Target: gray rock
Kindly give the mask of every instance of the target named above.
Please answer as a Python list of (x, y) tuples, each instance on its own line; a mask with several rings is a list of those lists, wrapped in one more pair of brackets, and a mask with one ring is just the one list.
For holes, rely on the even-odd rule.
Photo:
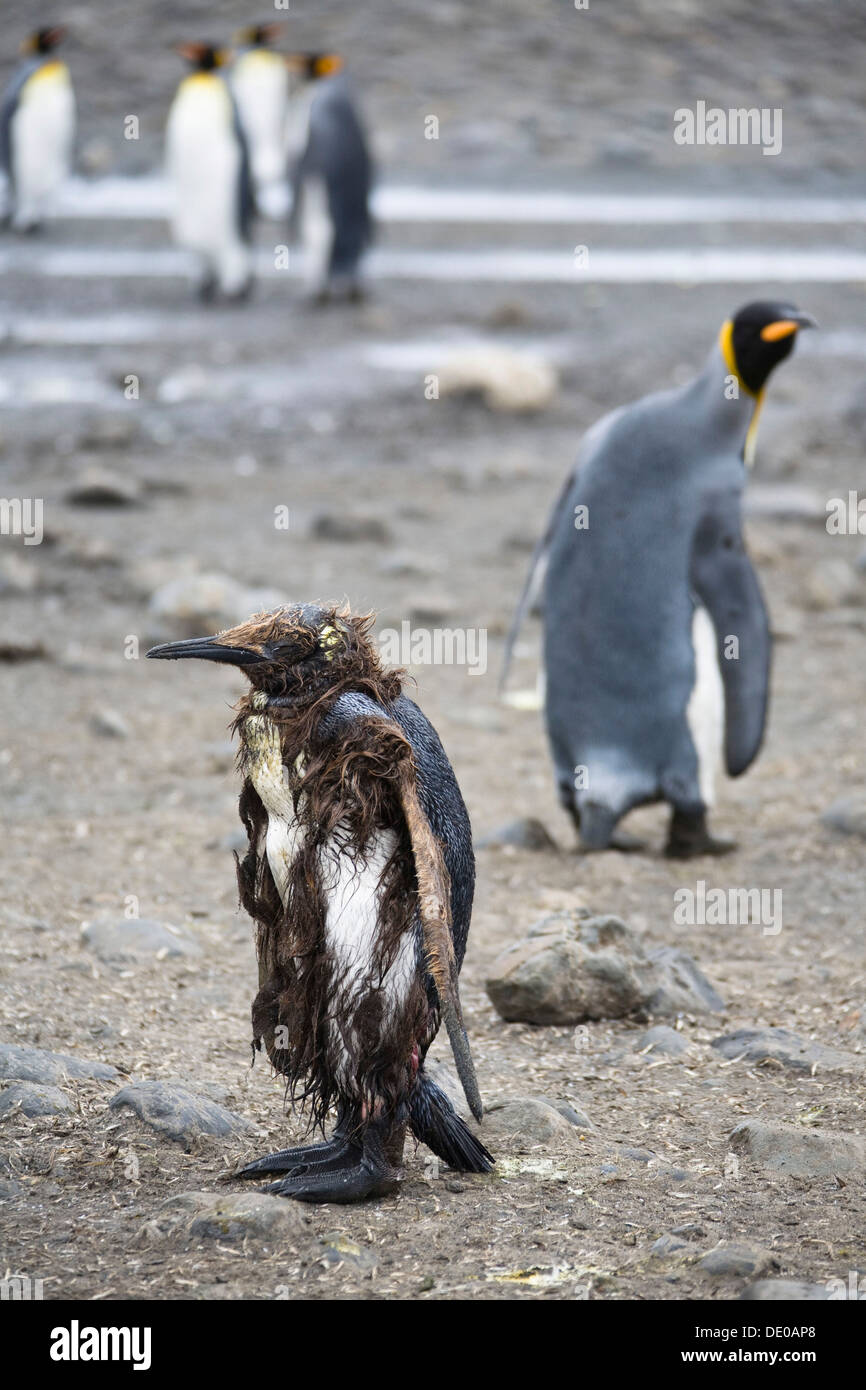
[(193, 957), (202, 954), (198, 943), (172, 930), (159, 921), (142, 918), (101, 920), (82, 924), (81, 935), (87, 945), (105, 962), (112, 965), (120, 965), (162, 958)]
[(131, 1108), (142, 1121), (175, 1142), (188, 1144), (201, 1135), (223, 1137), (250, 1132), (255, 1128), (242, 1117), (188, 1088), (159, 1081), (140, 1081), (126, 1086), (110, 1100), (110, 1109), (115, 1110), (125, 1107)]
[(65, 499), (73, 505), (95, 507), (115, 507), (134, 506), (139, 502), (141, 494), (140, 486), (134, 478), (96, 467), (86, 469), (67, 492)]
[(657, 1025), (640, 1034), (633, 1045), (633, 1052), (643, 1052), (649, 1049), (648, 1055), (659, 1054), (674, 1056), (680, 1056), (689, 1050), (688, 1040), (680, 1033), (666, 1025)]
[(90, 726), (93, 732), (101, 736), (124, 739), (129, 736), (129, 726), (122, 716), (115, 710), (108, 708), (100, 708), (93, 712), (90, 719)]
[(681, 1013), (711, 1013), (724, 1012), (726, 1006), (722, 998), (686, 952), (674, 947), (663, 947), (649, 952), (649, 960), (657, 969), (659, 982), (645, 1002), (646, 1007), (651, 1014), (662, 1016), (675, 1016)]
[(650, 1256), (659, 1259), (664, 1259), (690, 1249), (689, 1242), (671, 1233), (664, 1233), (650, 1246)]
[(323, 513), (312, 520), (311, 535), (315, 540), (344, 543), (359, 543), (366, 542), (384, 545), (389, 539), (388, 529), (380, 518), (368, 515), (341, 513)]
[(740, 1301), (823, 1301), (830, 1299), (830, 1292), (826, 1285), (812, 1284), (803, 1281), (779, 1279), (757, 1280), (745, 1288), (740, 1295)]
[(66, 1054), (60, 1054), (27, 1046), (11, 1044), (0, 1044), (0, 1078), (28, 1081), (51, 1085), (64, 1082), (68, 1079), (87, 1079), (114, 1080), (118, 1075), (116, 1068), (107, 1063), (93, 1062)]
[(10, 1200), (21, 1195), (24, 1190), (22, 1183), (12, 1179), (0, 1179), (0, 1201), (5, 1201)]
[(741, 1123), (732, 1131), (729, 1142), (733, 1152), (747, 1155), (764, 1168), (798, 1178), (821, 1178), (854, 1175), (866, 1175), (866, 1140), (856, 1136), (809, 1127), (759, 1120), (749, 1120)]
[(16, 1112), (31, 1118), (55, 1115), (70, 1112), (75, 1108), (71, 1099), (62, 1089), (53, 1085), (27, 1082), (13, 1084), (0, 1094), (0, 1119)]
[(686, 954), (673, 948), (662, 948), (648, 957), (635, 933), (615, 916), (593, 916), (583, 908), (556, 911), (532, 925), (524, 940), (507, 949), (495, 960), (485, 986), (491, 1000), (503, 1019), (541, 1024), (573, 1025), (595, 1019), (623, 1017), (641, 1008), (654, 1013), (705, 1012), (724, 1008), (723, 1002)]
[(862, 1058), (810, 1040), (784, 1028), (768, 1027), (756, 1029), (741, 1029), (713, 1040), (711, 1046), (726, 1059), (742, 1058), (751, 1065), (773, 1059), (789, 1069), (811, 1074), (816, 1069), (831, 1071), (865, 1070), (866, 1066)]
[(161, 1204), (150, 1227), (151, 1232), (176, 1238), (184, 1234), (193, 1239), (213, 1239), (221, 1241), (234, 1241), (252, 1238), (272, 1241), (294, 1238), (304, 1227), (304, 1213), (299, 1204), (259, 1191), (218, 1194), (199, 1192), (179, 1194)]
[(593, 1132), (592, 1124), (585, 1112), (574, 1108), (569, 1102), (555, 1099), (544, 1102), (550, 1105), (573, 1126), (584, 1131)]
[(714, 1277), (747, 1277), (758, 1278), (772, 1268), (778, 1266), (778, 1262), (770, 1252), (760, 1247), (736, 1241), (721, 1241), (717, 1246), (702, 1257), (697, 1263), (706, 1273)]
[(543, 1100), (526, 1097), (488, 1104), (482, 1124), (477, 1129), (484, 1143), (494, 1151), (507, 1149), (519, 1152), (541, 1145), (547, 1147), (574, 1144), (578, 1130), (554, 1105)]
[(855, 836), (866, 839), (866, 795), (862, 794), (841, 798), (833, 802), (821, 816), (822, 823), (827, 827), (842, 834)]
[(511, 846), (531, 851), (558, 851), (558, 846), (542, 823), (535, 818), (519, 818), (497, 828), (477, 842), (477, 848), (481, 849)]

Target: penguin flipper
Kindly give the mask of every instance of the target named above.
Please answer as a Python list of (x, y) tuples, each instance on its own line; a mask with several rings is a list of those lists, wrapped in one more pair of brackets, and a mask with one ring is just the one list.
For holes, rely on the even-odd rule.
[(496, 1160), (471, 1131), (455, 1110), (446, 1094), (421, 1069), (409, 1102), (409, 1123), (414, 1136), (453, 1169), (465, 1172), (490, 1172)]
[[(715, 629), (719, 667), (725, 695), (725, 764), (730, 777), (742, 775), (756, 757), (763, 739), (768, 702), (771, 659), (771, 635), (761, 587), (743, 543), (739, 492), (729, 491), (711, 496), (694, 535), (690, 576), (692, 588), (707, 611)], [(736, 649), (731, 648), (731, 639), (736, 637)]]
[(442, 1016), (450, 1041), (459, 1078), (472, 1114), (480, 1122), (483, 1116), (483, 1108), (462, 1014), (458, 988), (458, 976), (451, 929), (450, 886), (442, 852), (420, 802), (412, 763), (408, 761), (400, 781), (400, 798), (411, 840), (418, 883), (419, 908), (428, 967), (437, 991)]

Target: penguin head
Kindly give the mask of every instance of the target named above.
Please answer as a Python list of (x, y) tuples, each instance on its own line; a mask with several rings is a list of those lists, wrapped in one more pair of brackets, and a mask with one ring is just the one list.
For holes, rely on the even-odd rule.
[(51, 26), (38, 29), (28, 36), (22, 46), (22, 51), (27, 54), (34, 55), (45, 55), (50, 53), (62, 42), (66, 35), (66, 29), (61, 26)]
[(335, 53), (295, 53), (287, 56), (287, 63), (291, 71), (303, 81), (312, 81), (333, 76), (340, 72), (343, 67), (343, 58)]
[(234, 42), (243, 47), (249, 47), (266, 48), (277, 39), (282, 29), (282, 24), (278, 22), (271, 22), (246, 27), (237, 32)]
[(209, 44), (203, 43), (183, 43), (175, 46), (175, 51), (186, 60), (195, 71), (204, 72), (212, 72), (224, 66), (227, 60), (227, 55), (225, 51)]
[(815, 319), (787, 302), (757, 301), (746, 305), (722, 326), (720, 344), (727, 366), (751, 395), (759, 397), (773, 369), (792, 353), (798, 331), (802, 328), (817, 327)]
[(369, 637), (374, 615), (354, 615), (346, 608), (301, 604), (254, 615), (247, 621), (212, 637), (183, 640), (156, 646), (147, 652), (147, 658), (162, 659), (198, 658), (238, 666), (254, 688), (272, 695), (286, 694), (319, 696), (325, 688), (350, 679), (375, 679), (381, 671), (378, 655)]

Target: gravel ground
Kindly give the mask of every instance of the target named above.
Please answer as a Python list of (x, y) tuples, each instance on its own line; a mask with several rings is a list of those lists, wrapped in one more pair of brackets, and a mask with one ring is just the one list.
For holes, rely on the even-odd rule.
[[(761, 293), (794, 296), (823, 326), (771, 383), (754, 486), (807, 489), (815, 500), (800, 519), (756, 515), (747, 528), (778, 636), (768, 743), (749, 775), (722, 788), (714, 829), (740, 843), (726, 861), (665, 862), (663, 809), (635, 812), (627, 828), (648, 838), (646, 853), (580, 857), (555, 798), (539, 714), (500, 704), (495, 690), (503, 639), (532, 545), (582, 432), (604, 410), (692, 371), (730, 310), (756, 294), (749, 286), (517, 286), (384, 283), (358, 312), (309, 313), (281, 285), (240, 310), (201, 311), (178, 282), (51, 280), (4, 282), (9, 317), (159, 314), (167, 332), (121, 347), (5, 343), (3, 365), (12, 379), (97, 381), (109, 403), (50, 403), (2, 412), (2, 495), (45, 498), (45, 542), (32, 548), (3, 537), (0, 643), (38, 643), (40, 658), (0, 664), (3, 799), (1, 1040), (112, 1064), (114, 1079), (60, 1080), (74, 1107), (59, 1115), (0, 1119), (0, 1263), (44, 1282), (47, 1298), (735, 1299), (756, 1273), (820, 1283), (866, 1269), (864, 1169), (798, 1178), (767, 1170), (746, 1154), (732, 1164), (730, 1131), (747, 1119), (862, 1137), (866, 1030), (862, 838), (828, 830), (819, 817), (833, 800), (861, 796), (866, 767), (860, 717), (866, 600), (862, 537), (827, 535), (823, 503), (862, 485), (864, 286), (764, 286)], [(530, 1097), (568, 1103), (590, 1122), (526, 1131), (499, 1124), (494, 1175), (455, 1177), (409, 1146), (400, 1194), (356, 1208), (300, 1208), (264, 1231), (226, 1220), (178, 1228), (161, 1205), (181, 1193), (238, 1191), (222, 1179), (236, 1162), (301, 1134), (265, 1064), (249, 1068), (248, 1011), (256, 977), (249, 922), (237, 912), (232, 858), (237, 788), (225, 734), (241, 684), (229, 670), (162, 666), (128, 658), (165, 634), (148, 604), (154, 590), (186, 567), (304, 599), (348, 597), (387, 628), (428, 613), (427, 624), (487, 629), (487, 674), (442, 665), (413, 669), (415, 696), (438, 728), (463, 788), (477, 837), (520, 815), (540, 818), (560, 850), (484, 849), (461, 995), (485, 1101)], [(852, 6), (836, 6), (834, 42), (814, 6), (728, 6), (696, 21), (693, 4), (554, 13), (572, 39), (553, 38), (542, 11), (504, 4), (481, 33), (467, 4), (404, 7), (375, 42), (375, 7), (325, 6), (329, 39), (350, 48), (395, 167), (418, 160), (398, 114), (407, 86), (420, 113), (446, 90), (464, 124), (499, 122), (491, 146), (536, 120), (509, 166), (529, 184), (542, 163), (618, 172), (582, 124), (598, 122), (602, 93), (628, 88), (628, 139), (649, 141), (679, 74), (688, 74), (685, 101), (737, 70), (731, 35), (748, 30), (748, 63), (812, 104), (795, 174), (863, 159), (843, 122), (860, 118)], [(647, 948), (674, 944), (689, 952), (726, 1000), (726, 1014), (673, 1020), (689, 1048), (678, 1057), (635, 1049), (650, 1020), (638, 1017), (572, 1028), (503, 1023), (483, 988), (494, 959), (544, 912), (578, 904), (623, 917)], [(345, 352), (476, 332), (562, 352), (558, 396), (537, 416), (497, 415), (478, 401), (424, 400), (424, 370), (378, 371)], [(168, 7), (149, 3), (97, 27), (95, 7), (75, 7), (68, 22), (113, 74), (94, 96), (88, 139), (104, 139), (123, 92), (142, 82), (141, 34), (197, 34)], [(256, 1128), (179, 1144), (108, 1102), (128, 1080), (183, 1080)], [(753, 927), (676, 926), (674, 892), (706, 884), (782, 890), (785, 922), (777, 937)], [(121, 919), (126, 910), (176, 928), (189, 951), (109, 964), (90, 945), (81, 924)], [(723, 1032), (781, 1026), (844, 1054), (807, 1069), (724, 1057), (708, 1045)], [(68, 497), (82, 471), (96, 467), (127, 482), (129, 505), (77, 506)], [(350, 527), (371, 516), (385, 529), (379, 540), (322, 541), (311, 533), (323, 513)], [(721, 1242), (745, 1243), (752, 1252), (713, 1274), (700, 1260)], [(536, 623), (523, 635), (513, 687), (534, 683)], [(173, 83), (172, 61), (162, 55), (147, 90), (155, 114)], [(195, 392), (171, 405), (159, 399), (160, 384), (194, 368)], [(187, 6), (214, 30), (235, 22), (240, 6)], [(288, 403), (257, 399), (253, 383), (283, 376)], [(82, 245), (87, 226), (55, 227), (52, 242)], [(315, 29), (310, 7), (296, 7), (300, 45)], [(125, 403), (120, 383), (139, 374), (142, 398)], [(274, 527), (275, 507), (289, 507), (289, 530)], [(440, 42), (422, 47), (422, 25), (435, 26)], [(672, 151), (658, 142), (647, 157), (665, 163)], [(805, 65), (826, 84), (803, 89)], [(491, 104), (505, 67), (513, 84)]]

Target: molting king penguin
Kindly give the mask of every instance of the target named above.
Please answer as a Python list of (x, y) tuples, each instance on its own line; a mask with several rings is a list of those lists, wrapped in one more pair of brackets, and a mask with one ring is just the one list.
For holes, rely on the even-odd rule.
[(292, 207), (291, 227), (304, 249), (305, 277), (320, 303), (332, 298), (360, 299), (362, 292), (358, 273), (361, 257), (373, 238), (369, 203), (373, 169), (365, 135), (340, 56), (326, 54), (295, 54), (287, 60), (302, 86), (293, 98), (290, 125)]
[(6, 176), (9, 208), (13, 229), (20, 231), (35, 231), (52, 208), (57, 193), (70, 172), (76, 121), (75, 99), (68, 67), (54, 55), (66, 31), (58, 26), (36, 30), (23, 45), (24, 60), (13, 76), (0, 103), (0, 164)]
[(705, 818), (714, 798), (714, 775), (723, 758), (728, 776), (742, 775), (760, 751), (767, 711), (771, 642), (761, 589), (742, 541), (741, 500), (767, 380), (774, 368), (792, 352), (797, 332), (815, 321), (788, 303), (750, 303), (724, 324), (702, 371), (684, 386), (652, 394), (605, 417), (590, 430), (538, 546), (507, 645), (506, 668), (520, 620), (544, 580), (543, 614), (546, 721), (561, 803), (572, 813), (584, 849), (608, 848), (620, 818), (637, 805), (664, 800), (673, 808), (667, 851), (671, 857), (726, 851), (732, 844), (711, 839)]
[(238, 868), (241, 901), (256, 923), (260, 987), (252, 1008), (254, 1048), (264, 1046), (274, 1067), (286, 1078), (289, 1096), (311, 1101), (313, 1121), (321, 1126), (331, 1105), (337, 1109), (333, 1137), (325, 1143), (276, 1152), (247, 1165), (241, 1176), (282, 1175), (267, 1190), (308, 1202), (350, 1202), (390, 1192), (397, 1184), (406, 1128), (454, 1168), (487, 1172), (493, 1160), (423, 1069), (425, 1054), (444, 1019), (470, 1108), (480, 1120), (482, 1108), (460, 1007), (457, 978), (466, 945), (474, 888), (474, 864), (469, 819), (452, 769), (434, 729), (417, 706), (401, 692), (401, 673), (384, 671), (369, 636), (372, 619), (334, 608), (299, 605), (260, 615), (215, 637), (174, 642), (150, 650), (151, 659), (200, 658), (237, 665), (252, 687), (236, 709), (243, 785), (239, 807), (250, 845)]
[(241, 31), (237, 38), (239, 45), (230, 69), (230, 82), (249, 148), (251, 172), (259, 212), (276, 216), (284, 216), (288, 205), (286, 161), (287, 157), (287, 126), (289, 103), (289, 72), (284, 58), (269, 47), (283, 27), (278, 23), (256, 25)]
[(172, 230), (176, 243), (197, 253), (204, 264), (199, 293), (207, 300), (217, 289), (228, 298), (241, 299), (249, 292), (252, 282), (251, 225), (253, 202), (247, 146), (232, 94), (223, 72), (225, 55), (208, 44), (192, 43), (178, 46), (178, 51), (194, 69), (180, 84), (169, 112), (166, 133), (166, 163), (173, 194)]

